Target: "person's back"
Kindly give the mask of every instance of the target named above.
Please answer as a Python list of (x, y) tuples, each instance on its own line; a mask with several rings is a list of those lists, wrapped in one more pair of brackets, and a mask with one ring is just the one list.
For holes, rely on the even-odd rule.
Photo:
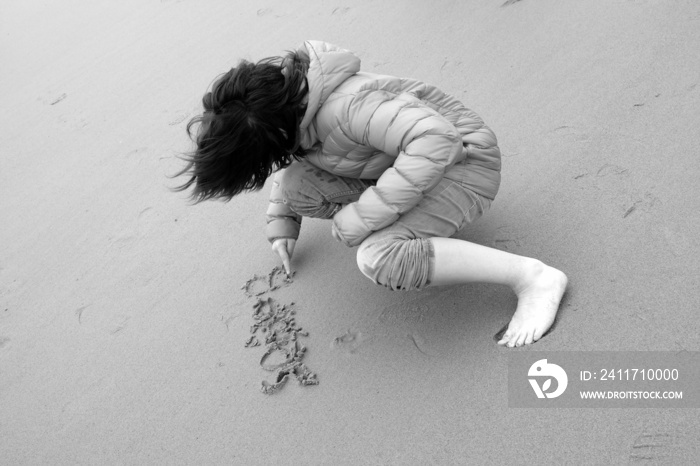
[[(459, 163), (465, 158), (471, 169), (468, 182), (472, 190), (492, 200), (496, 197), (500, 184), (501, 156), (495, 135), (478, 114), (465, 106), (459, 100), (436, 87), (417, 80), (362, 72), (358, 72), (340, 84), (319, 109), (313, 121), (316, 131), (317, 139), (321, 141), (331, 138), (333, 144), (347, 148), (347, 152), (364, 153), (365, 157), (343, 167), (344, 171), (330, 165), (328, 161), (323, 162), (324, 169), (340, 175), (376, 179), (391, 165), (400, 152), (398, 143), (388, 154), (379, 153), (370, 145), (359, 145), (359, 141), (347, 139), (347, 132), (338, 127), (339, 121), (337, 116), (358, 112), (372, 112), (377, 105), (392, 101), (404, 108), (414, 105), (423, 110), (427, 108), (432, 109), (450, 123), (461, 136), (463, 151), (453, 163)], [(409, 115), (404, 116), (402, 123), (390, 122), (376, 122), (378, 127), (388, 127), (389, 123), (411, 125), (416, 121)], [(358, 170), (354, 165), (363, 164), (363, 170)], [(332, 150), (337, 153), (343, 152), (339, 147)], [(401, 130), (404, 135), (409, 128)], [(374, 100), (374, 105), (365, 101)]]

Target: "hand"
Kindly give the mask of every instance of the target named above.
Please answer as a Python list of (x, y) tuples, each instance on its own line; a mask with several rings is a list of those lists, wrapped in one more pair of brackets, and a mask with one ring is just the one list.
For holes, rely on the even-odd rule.
[(287, 275), (290, 276), (292, 272), (290, 262), (293, 255), (294, 250), (296, 242), (296, 239), (290, 238), (280, 238), (275, 240), (272, 244), (272, 250), (279, 255), (282, 260), (283, 266)]

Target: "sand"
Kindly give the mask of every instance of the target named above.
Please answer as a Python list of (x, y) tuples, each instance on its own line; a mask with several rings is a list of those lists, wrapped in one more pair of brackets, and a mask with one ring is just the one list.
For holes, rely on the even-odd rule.
[[(700, 419), (693, 409), (509, 409), (506, 388), (508, 351), (645, 350), (699, 351), (699, 213), (700, 3), (691, 0), (563, 1), (300, 2), (186, 1), (59, 2), (11, 0), (0, 5), (0, 125), (2, 129), (0, 185), (0, 460), (5, 464), (617, 464), (632, 462), (691, 464), (700, 456)], [(331, 239), (329, 223), (305, 220), (295, 254), (293, 284), (274, 290), (280, 304), (295, 302), (297, 323), (306, 330), (304, 363), (318, 375), (319, 385), (301, 386), (293, 379), (270, 397), (259, 386), (272, 375), (259, 366), (265, 347), (245, 348), (253, 323), (253, 300), (240, 289), (252, 276), (268, 274), (278, 263), (262, 233), (268, 190), (221, 202), (190, 206), (167, 176), (181, 167), (176, 155), (192, 148), (184, 130), (211, 81), (242, 58), (259, 59), (294, 47), (306, 39), (323, 39), (356, 51), (367, 71), (414, 77), (439, 85), (482, 115), (497, 134), (504, 156), (502, 190), (487, 215), (459, 237), (542, 260), (567, 272), (571, 282), (555, 331), (530, 348), (511, 350), (497, 346), (492, 337), (510, 318), (516, 299), (506, 287), (477, 285), (397, 293), (372, 285), (356, 268), (354, 252)]]

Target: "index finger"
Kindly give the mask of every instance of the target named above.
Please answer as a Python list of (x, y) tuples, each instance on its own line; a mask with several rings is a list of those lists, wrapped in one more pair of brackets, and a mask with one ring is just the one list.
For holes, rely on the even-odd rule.
[(288, 276), (291, 275), (290, 257), (289, 256), (286, 246), (282, 246), (278, 247), (277, 251), (282, 260), (285, 271)]

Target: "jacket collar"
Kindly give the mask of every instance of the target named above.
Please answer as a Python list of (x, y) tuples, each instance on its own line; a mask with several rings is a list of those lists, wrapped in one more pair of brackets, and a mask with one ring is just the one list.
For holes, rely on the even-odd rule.
[(340, 84), (360, 70), (360, 59), (350, 51), (325, 42), (309, 40), (303, 44), (309, 56), (310, 62), (307, 77), (309, 85), (309, 98), (305, 114), (300, 125), (302, 136), (301, 146), (308, 149), (316, 142), (315, 131), (310, 125), (316, 114), (325, 101)]

